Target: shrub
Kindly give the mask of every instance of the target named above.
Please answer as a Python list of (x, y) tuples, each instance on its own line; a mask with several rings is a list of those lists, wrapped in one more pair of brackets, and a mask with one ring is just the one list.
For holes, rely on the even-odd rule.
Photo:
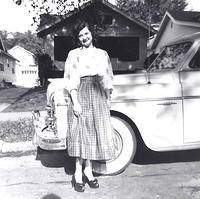
[(15, 121), (9, 121), (11, 120), (5, 121), (0, 121), (0, 140), (2, 140), (6, 142), (17, 142), (28, 141), (32, 140), (34, 132), (34, 128), (33, 126), (32, 119), (30, 118), (20, 118), (19, 120)]
[(3, 80), (1, 81), (0, 82), (0, 89), (10, 88), (15, 87), (15, 88), (17, 87), (10, 82), (8, 82), (4, 80)]

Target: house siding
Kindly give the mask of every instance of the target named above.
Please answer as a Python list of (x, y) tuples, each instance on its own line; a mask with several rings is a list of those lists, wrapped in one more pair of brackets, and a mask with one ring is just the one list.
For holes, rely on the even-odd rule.
[(0, 81), (4, 81), (3, 80), (7, 82), (11, 82), (11, 83), (16, 81), (16, 77), (15, 68), (16, 61), (12, 58), (8, 56), (3, 53), (0, 53)]
[(16, 46), (10, 50), (9, 49), (9, 53), (18, 59), (19, 61), (16, 66), (16, 81), (13, 83), (16, 84), (18, 86), (29, 87), (33, 87), (39, 85), (37, 84), (38, 76), (38, 65), (35, 64), (34, 55), (28, 51), (21, 47)]

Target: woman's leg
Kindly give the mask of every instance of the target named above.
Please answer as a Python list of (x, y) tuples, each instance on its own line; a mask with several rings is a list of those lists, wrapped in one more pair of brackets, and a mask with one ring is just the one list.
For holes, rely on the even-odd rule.
[(91, 160), (87, 160), (89, 159), (85, 160), (85, 166), (84, 173), (87, 177), (89, 181), (95, 180), (94, 179), (94, 177), (92, 171), (92, 164)]
[(91, 189), (92, 188), (99, 188), (99, 184), (97, 179), (94, 178), (92, 171), (92, 161), (90, 160), (85, 160), (85, 164), (84, 175), (87, 177), (84, 177), (85, 182), (87, 182)]
[(76, 182), (81, 183), (82, 183), (82, 169), (83, 159), (79, 158), (76, 158), (76, 168), (74, 176), (75, 175)]

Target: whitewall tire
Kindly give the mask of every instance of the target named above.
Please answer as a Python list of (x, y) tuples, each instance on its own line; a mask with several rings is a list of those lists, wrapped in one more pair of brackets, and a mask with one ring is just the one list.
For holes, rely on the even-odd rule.
[(123, 171), (129, 164), (133, 159), (135, 155), (137, 146), (136, 137), (134, 132), (132, 128), (129, 124), (129, 123), (124, 120), (120, 118), (115, 116), (111, 116), (111, 120), (114, 130), (115, 133), (118, 146), (118, 150), (116, 152), (116, 158), (112, 160), (106, 161), (94, 161), (93, 164), (93, 170), (94, 172), (99, 174), (106, 175), (117, 174)]

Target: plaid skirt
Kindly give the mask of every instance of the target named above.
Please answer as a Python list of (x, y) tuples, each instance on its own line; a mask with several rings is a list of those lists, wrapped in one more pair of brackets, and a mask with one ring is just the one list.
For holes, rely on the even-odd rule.
[(82, 117), (76, 117), (73, 112), (73, 105), (71, 101), (68, 111), (68, 127), (69, 125), (67, 143), (68, 152), (69, 156), (76, 157), (81, 157), (82, 159), (99, 160), (107, 160), (115, 158), (116, 144), (113, 130), (111, 125), (110, 118), (110, 110), (108, 106), (105, 92), (100, 82), (100, 76), (87, 76), (81, 78), (79, 87), (77, 93), (79, 102), (82, 108)]

